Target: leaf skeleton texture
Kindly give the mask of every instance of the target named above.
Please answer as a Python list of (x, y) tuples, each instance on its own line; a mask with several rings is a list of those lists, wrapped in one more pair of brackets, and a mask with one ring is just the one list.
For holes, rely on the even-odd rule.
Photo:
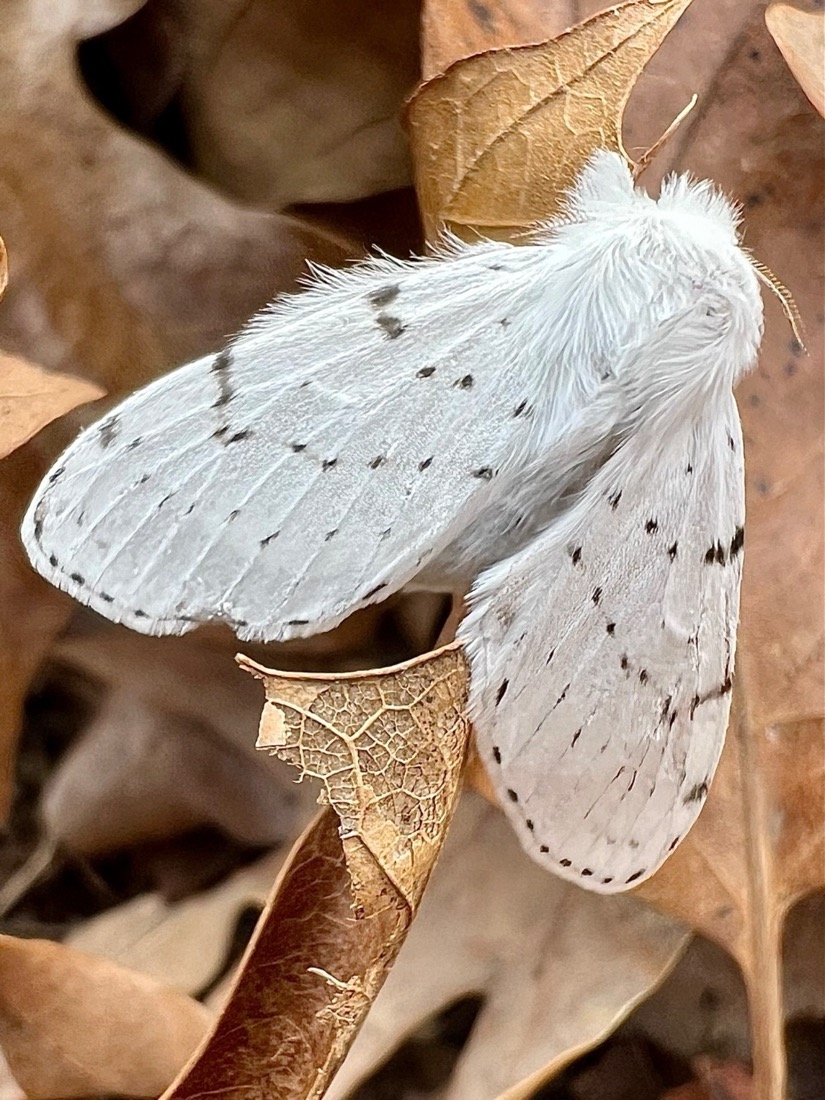
[(46, 478), (24, 520), (23, 536), (33, 563), (49, 580), (109, 617), (147, 633), (182, 633), (203, 620), (225, 620), (243, 638), (281, 639), (320, 632), (410, 582), (439, 589), (476, 583), (461, 634), (471, 659), (471, 702), (483, 751), (508, 811), (536, 858), (595, 890), (627, 889), (650, 874), (689, 827), (702, 804), (724, 737), (733, 667), (744, 517), (742, 443), (732, 386), (755, 359), (763, 324), (758, 274), (739, 242), (737, 211), (713, 186), (680, 175), (665, 182), (658, 201), (637, 189), (621, 156), (601, 151), (585, 166), (559, 218), (523, 243), (447, 241), (433, 258), (407, 262), (378, 257), (345, 272), (318, 271), (311, 287), (259, 316), (220, 354), (197, 361), (143, 389), (78, 438)]

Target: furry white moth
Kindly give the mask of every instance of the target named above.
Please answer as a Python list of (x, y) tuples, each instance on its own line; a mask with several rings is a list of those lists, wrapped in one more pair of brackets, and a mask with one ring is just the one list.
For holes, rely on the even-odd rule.
[(709, 185), (674, 176), (656, 201), (637, 189), (622, 158), (601, 152), (585, 167), (562, 216), (523, 244), (450, 242), (433, 258), (408, 263), (379, 257), (346, 272), (321, 271), (308, 291), (275, 304), (218, 354), (196, 361), (148, 386), (77, 438), (39, 488), (23, 523), (23, 538), (32, 562), (47, 579), (110, 618), (146, 633), (183, 633), (202, 621), (225, 621), (244, 639), (283, 639), (328, 630), (357, 608), (384, 598), (407, 583), (455, 589), (478, 577), (461, 635), (472, 661), (471, 701), (481, 747), (510, 816), (535, 857), (563, 875), (603, 892), (628, 888), (653, 872), (696, 818), (719, 755), (729, 708), (743, 536), (743, 446), (731, 386), (755, 359), (763, 322), (757, 272), (738, 240), (736, 211)]

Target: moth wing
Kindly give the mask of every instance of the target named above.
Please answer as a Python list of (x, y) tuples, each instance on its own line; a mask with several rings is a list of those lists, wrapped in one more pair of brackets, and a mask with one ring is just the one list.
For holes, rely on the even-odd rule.
[(536, 401), (554, 402), (553, 381), (518, 357), (525, 345), (518, 318), (531, 312), (531, 280), (516, 271), (535, 251), (491, 244), (457, 248), (449, 259), (405, 263), (380, 258), (345, 273), (324, 273), (315, 287), (262, 316), (224, 352), (176, 370), (137, 393), (75, 441), (41, 485), (23, 524), (23, 539), (35, 567), (50, 581), (101, 613), (145, 633), (183, 633), (203, 620), (229, 622), (241, 638), (280, 639), (328, 630), (353, 610), (397, 590), (496, 495), (501, 468), (529, 458), (537, 436)]
[(638, 431), (601, 469), (570, 513), (508, 561), (501, 562), (479, 578), (472, 597), (472, 611), (459, 630), (471, 658), (471, 704), (481, 753), (504, 807), (528, 851), (551, 870), (590, 889), (606, 893), (628, 889), (653, 874), (691, 827), (700, 811), (721, 752), (728, 719), (739, 600), (744, 504), (741, 428), (732, 394), (720, 413), (718, 407), (674, 439), (662, 455), (662, 424)]

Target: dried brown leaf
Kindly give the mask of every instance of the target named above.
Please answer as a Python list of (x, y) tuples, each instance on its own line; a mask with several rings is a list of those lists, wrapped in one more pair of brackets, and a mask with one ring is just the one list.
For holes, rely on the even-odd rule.
[(806, 95), (821, 115), (825, 116), (825, 10), (817, 0), (800, 0), (795, 5), (780, 0), (771, 0), (765, 15), (767, 26), (790, 68)]
[(418, 0), (398, 0), (388, 5), (365, 5), (362, 0), (318, 0), (309, 8), (294, 0), (279, 3), (275, 8), (266, 0), (215, 0), (184, 6), (180, 34), (186, 44), (186, 65), (180, 76), (180, 97), (190, 123), (191, 154), (198, 173), (246, 203), (277, 210), (294, 203), (347, 202), (408, 185), (410, 177), (409, 155), (400, 121), (400, 106), (418, 78)]
[(683, 154), (697, 174), (710, 176), (746, 202), (748, 245), (791, 286), (807, 327), (811, 356), (802, 356), (776, 303), (769, 302), (766, 334), (758, 369), (741, 384), (737, 393), (745, 429), (748, 509), (745, 568), (734, 712), (727, 746), (705, 810), (682, 848), (639, 892), (664, 910), (684, 919), (729, 950), (741, 965), (749, 994), (754, 1045), (754, 1088), (760, 1100), (785, 1095), (781, 936), (788, 910), (799, 898), (825, 885), (825, 735), (822, 718), (825, 678), (823, 606), (825, 602), (825, 539), (822, 524), (824, 423), (822, 271), (825, 237), (823, 221), (825, 124), (807, 104), (771, 43), (758, 12), (719, 76), (713, 99), (693, 125)]
[(163, 1089), (201, 1037), (212, 1015), (202, 1005), (148, 977), (63, 945), (42, 940), (19, 940), (6, 936), (0, 937), (0, 1043), (14, 1075), (30, 1100), (48, 1100), (113, 1093), (126, 1096), (151, 1097)]
[(239, 968), (230, 996), (218, 1021), (163, 1100), (184, 1100), (219, 1091), (228, 1100), (318, 1100), (342, 1058), (362, 1017), (377, 992), (402, 940), (409, 921), (409, 909), (393, 890), (388, 890), (382, 904), (356, 918), (335, 812), (326, 807), (297, 842), (280, 875)]
[(375, 870), (379, 869), (414, 913), (441, 846), (457, 793), (468, 733), (468, 721), (463, 712), (467, 686), (467, 665), (458, 646), (453, 642), (438, 652), (389, 669), (334, 676), (271, 672), (245, 659), (244, 666), (264, 680), (267, 695), (257, 747), (268, 748), (301, 770), (302, 777), (321, 779), (324, 799), (340, 818), (343, 847), (353, 879), (353, 891), (359, 905), (372, 906), (386, 890)]
[[(265, 767), (208, 723), (198, 722), (173, 710), (149, 705), (140, 693), (122, 687), (111, 690), (91, 724), (61, 759), (45, 787), (39, 809), (48, 835), (69, 851), (96, 856), (151, 840), (170, 837), (200, 826), (211, 825), (242, 842), (256, 845), (273, 844), (290, 837), (307, 819), (301, 808), (308, 804), (283, 770)], [(248, 713), (240, 727), (252, 740), (254, 721)]]
[(321, 1096), (379, 990), (406, 934), (443, 841), (458, 792), (466, 740), (466, 664), (456, 644), (391, 669), (335, 675), (274, 673), (243, 657), (239, 663), (264, 681), (267, 693), (259, 742), (322, 783), (322, 800), (330, 803), (297, 843), (260, 920), (219, 1022), (166, 1097), (181, 1100), (208, 1088), (230, 1096), (278, 1096), (282, 1100)]
[(101, 387), (85, 380), (45, 369), (26, 360), (0, 351), (0, 459), (4, 458), (30, 439), (46, 425), (79, 405), (99, 399), (105, 393)]
[(421, 87), (410, 104), (409, 123), (417, 189), (429, 237), (442, 225), (461, 235), (509, 236), (551, 216), (588, 156), (597, 148), (622, 149), (621, 120), (625, 105), (642, 70), (692, 0), (635, 0), (595, 16), (550, 42), (495, 50), (460, 61)]

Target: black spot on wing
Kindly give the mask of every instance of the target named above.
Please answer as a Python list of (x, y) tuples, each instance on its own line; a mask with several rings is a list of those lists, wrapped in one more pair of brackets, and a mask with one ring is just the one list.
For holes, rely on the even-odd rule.
[(646, 521), (645, 526), (645, 530), (647, 534), (654, 534), (658, 529), (658, 521), (652, 518)]
[(370, 304), (376, 308), (382, 308), (395, 300), (398, 296), (400, 292), (400, 287), (396, 284), (389, 284), (384, 287), (378, 289), (370, 293), (368, 296)]
[(678, 543), (674, 541), (668, 549), (668, 556), (672, 562), (676, 557), (678, 552)]
[(518, 795), (516, 791), (511, 788), (507, 788), (507, 794), (511, 801), (517, 804), (518, 800)]
[(603, 592), (602, 587), (597, 587), (592, 594), (591, 599), (594, 605), (599, 605)]
[(433, 461), (434, 456), (430, 456), (419, 463), (418, 466), (419, 471), (424, 471), (429, 468)]
[(501, 754), (499, 746), (493, 746), (493, 755), (494, 759), (497, 764), (501, 764)]
[(513, 412), (513, 417), (516, 418), (521, 417), (525, 412), (529, 411), (528, 406), (528, 401), (525, 399), (518, 404), (515, 408)]
[(613, 636), (615, 633), (615, 628), (616, 624), (613, 622), (608, 622), (606, 625), (606, 631), (608, 635)]
[(622, 495), (622, 491), (620, 490), (614, 492), (608, 496), (608, 501), (612, 509), (616, 510), (621, 500)]
[(509, 683), (509, 679), (504, 679), (498, 689), (496, 699), (495, 705), (498, 706), (506, 693)]
[(685, 795), (682, 800), (684, 805), (689, 805), (696, 802), (701, 801), (706, 797), (709, 789), (707, 782), (704, 781), (694, 785)]
[(259, 546), (263, 548), (269, 545), (273, 541), (278, 538), (280, 532), (277, 530), (263, 538), (259, 542)]
[(582, 555), (582, 547), (578, 545), (571, 553), (571, 560), (574, 565), (578, 565), (580, 563)]
[(565, 868), (569, 868), (572, 864), (572, 860), (565, 858), (559, 860), (559, 865)]
[(362, 599), (366, 600), (370, 599), (376, 595), (386, 587), (388, 582), (381, 582), (363, 595)]
[(467, 389), (471, 389), (474, 384), (474, 379), (471, 374), (467, 374), (461, 378), (454, 381), (453, 386), (454, 388)]
[(382, 313), (377, 316), (376, 321), (377, 325), (382, 329), (387, 339), (396, 339), (405, 331), (405, 327), (399, 318), (385, 313)]
[(337, 457), (334, 457), (330, 459), (324, 459), (322, 462), (322, 469), (325, 471), (329, 470), (335, 467), (338, 461)]
[(549, 847), (545, 844), (541, 844), (539, 849), (542, 854), (545, 854), (549, 853)]
[(368, 464), (371, 469), (376, 469), (387, 461), (385, 455), (376, 455)]
[(485, 466), (471, 471), (472, 476), (479, 479), (489, 481), (494, 477), (494, 472), (492, 468)]
[(218, 388), (218, 396), (212, 406), (215, 410), (222, 408), (230, 403), (234, 396), (234, 392), (231, 384), (230, 373), (232, 362), (232, 355), (227, 349), (216, 356), (210, 369), (216, 380)]
[(729, 557), (732, 558), (738, 555), (744, 546), (744, 528), (739, 525), (736, 529), (731, 541), (729, 549)]
[(645, 868), (635, 872), (626, 879), (624, 883), (629, 884), (639, 879), (645, 872)]
[(54, 485), (61, 477), (65, 471), (65, 466), (61, 466), (56, 469), (49, 475), (48, 480), (48, 485)]
[(422, 378), (429, 378), (435, 373), (436, 369), (434, 366), (428, 366), (424, 367), (417, 371), (417, 377)]
[(99, 426), (99, 439), (101, 447), (105, 449), (116, 439), (120, 431), (120, 420), (119, 416), (115, 414), (102, 421)]
[(289, 444), (291, 450), (295, 453), (300, 453), (305, 450), (307, 445), (304, 443), (293, 442)]
[(70, 579), (76, 583), (81, 585), (85, 585), (85, 578), (80, 574), (76, 572), (70, 573)]

